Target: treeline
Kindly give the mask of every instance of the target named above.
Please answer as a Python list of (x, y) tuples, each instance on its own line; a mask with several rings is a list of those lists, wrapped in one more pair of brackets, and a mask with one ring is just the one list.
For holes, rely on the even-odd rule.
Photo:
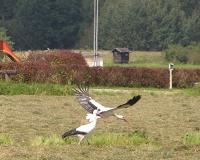
[[(100, 0), (99, 8), (100, 12), (99, 21), (99, 47), (103, 49), (111, 49), (115, 47), (127, 47), (136, 50), (162, 50), (173, 44), (179, 44), (185, 46), (194, 43), (198, 43), (200, 40), (200, 0), (115, 0)], [(93, 0), (86, 0), (82, 1), (78, 0), (23, 0), (0, 0), (0, 37), (6, 38), (14, 43), (14, 48), (23, 50), (32, 49), (61, 48), (92, 48), (93, 30)]]

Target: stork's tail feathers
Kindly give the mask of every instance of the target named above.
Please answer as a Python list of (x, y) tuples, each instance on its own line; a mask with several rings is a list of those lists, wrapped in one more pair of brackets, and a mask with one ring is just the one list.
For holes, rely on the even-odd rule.
[(72, 130), (65, 132), (62, 136), (63, 139), (69, 136), (76, 135), (77, 133), (76, 129), (72, 129)]

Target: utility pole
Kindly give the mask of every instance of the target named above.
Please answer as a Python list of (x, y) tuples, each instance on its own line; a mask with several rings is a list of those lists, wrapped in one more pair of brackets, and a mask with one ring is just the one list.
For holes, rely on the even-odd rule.
[(99, 8), (98, 10), (99, 6), (98, 7), (99, 3), (99, 0), (94, 0), (94, 38), (93, 42), (94, 54), (94, 64), (95, 68), (97, 66), (99, 66), (98, 47), (98, 20)]

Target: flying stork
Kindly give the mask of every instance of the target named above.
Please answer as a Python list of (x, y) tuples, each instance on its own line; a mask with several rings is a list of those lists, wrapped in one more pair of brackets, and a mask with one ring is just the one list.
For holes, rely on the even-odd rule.
[(79, 142), (78, 144), (82, 143), (81, 142), (85, 137), (87, 135), (92, 131), (95, 129), (96, 125), (97, 119), (100, 118), (97, 114), (97, 110), (95, 110), (94, 109), (93, 114), (87, 114), (86, 119), (88, 119), (89, 123), (85, 125), (82, 125), (79, 127), (68, 131), (63, 134), (62, 137), (64, 139), (69, 136), (76, 135), (79, 137)]
[(104, 106), (97, 102), (93, 99), (90, 97), (89, 93), (89, 89), (88, 87), (84, 87), (84, 88), (79, 86), (76, 90), (76, 87), (74, 90), (76, 98), (82, 107), (90, 113), (93, 113), (94, 110), (97, 110), (98, 112), (98, 116), (102, 117), (100, 118), (110, 117), (108, 116), (113, 116), (117, 118), (118, 119), (122, 120), (126, 122), (128, 122), (124, 117), (124, 116), (117, 114), (114, 112), (117, 110), (130, 107), (131, 106), (138, 102), (141, 98), (141, 96), (139, 95), (135, 96), (131, 99), (130, 99), (125, 103), (118, 106), (114, 108), (109, 108)]

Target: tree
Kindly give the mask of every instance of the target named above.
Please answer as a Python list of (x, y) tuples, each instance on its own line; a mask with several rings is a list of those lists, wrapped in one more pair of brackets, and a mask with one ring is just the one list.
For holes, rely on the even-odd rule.
[[(180, 44), (185, 46), (194, 42), (196, 43), (200, 41), (200, 0), (122, 0), (99, 0), (99, 48), (110, 49), (117, 47), (127, 47), (131, 49), (142, 50), (162, 50), (166, 48), (171, 44)], [(77, 0), (5, 0), (0, 0), (0, 26), (7, 30), (7, 36), (11, 37), (15, 44), (15, 48), (20, 49), (35, 49), (58, 48), (72, 48), (77, 47), (92, 48), (93, 44), (93, 0), (85, 0), (83, 1)]]
[(196, 10), (200, 9), (200, 1), (198, 0), (179, 0), (180, 5), (182, 10), (184, 11), (186, 15), (190, 17), (190, 15), (191, 17), (194, 11), (195, 10)]
[(44, 1), (36, 0), (23, 0), (18, 2), (17, 8), (16, 17), (12, 25), (16, 27), (13, 29), (12, 34), (16, 42), (16, 47), (22, 49), (35, 49), (56, 48), (70, 48), (74, 47), (79, 37), (79, 33), (80, 25), (82, 19), (80, 9), (80, 4), (78, 0), (42, 0)]
[(0, 0), (0, 5), (1, 3), (0, 8), (0, 22), (3, 23), (9, 20), (13, 19), (15, 12), (17, 0)]
[(129, 0), (123, 1), (115, 0), (115, 2), (111, 1), (106, 1), (105, 7), (101, 16), (101, 38), (100, 42), (101, 46), (106, 48), (121, 47), (127, 47), (139, 50), (161, 50), (165, 48), (172, 43), (182, 43), (182, 39), (186, 39), (187, 36), (184, 30), (183, 24), (185, 15), (180, 7), (180, 3), (170, 0), (151, 0), (153, 1), (145, 0), (135, 0), (133, 1)]
[(12, 47), (13, 43), (14, 42), (12, 42), (10, 37), (7, 35), (7, 31), (4, 27), (0, 27), (0, 40), (4, 40), (10, 44), (8, 45), (11, 45)]

